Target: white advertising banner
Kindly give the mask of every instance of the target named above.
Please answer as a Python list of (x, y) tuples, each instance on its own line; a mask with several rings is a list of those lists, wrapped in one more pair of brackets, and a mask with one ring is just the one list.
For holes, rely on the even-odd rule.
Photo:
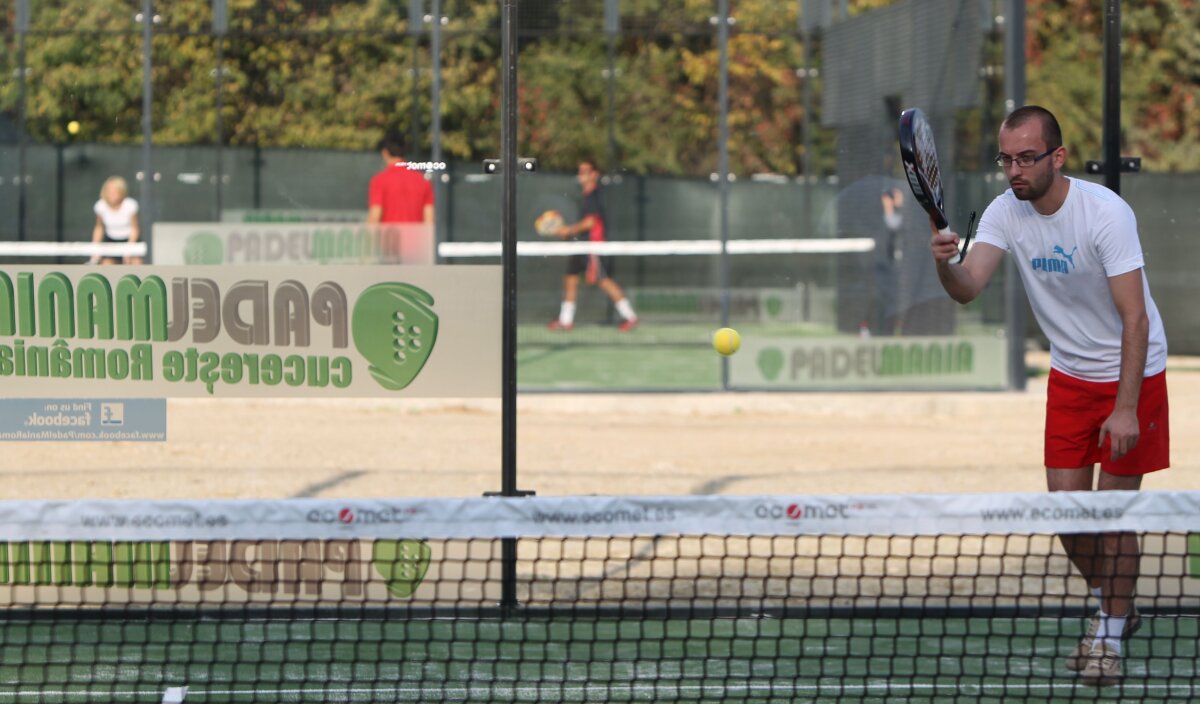
[(864, 338), (848, 336), (821, 338), (745, 338), (738, 353), (730, 359), (730, 380), (733, 387), (749, 389), (861, 389), (865, 390), (912, 389), (1002, 389), (1007, 387), (1007, 340), (999, 336), (971, 336), (887, 337)]
[(449, 267), (276, 267), (251, 271), (242, 267), (6, 266), (0, 267), (0, 395), (7, 397), (71, 398), (107, 396), (127, 398), (205, 397), (492, 397), (500, 395), (501, 359), (500, 268), (495, 266)]
[(155, 265), (188, 265), (387, 264), (425, 265), (434, 263), (434, 238), (432, 226), (420, 223), (376, 225), (357, 223), (306, 222), (302, 223), (157, 223), (153, 224), (152, 255)]
[(201, 500), (0, 501), (0, 542), (98, 540), (179, 540), (466, 539), (553, 536), (598, 537), (660, 535), (1021, 535), (1131, 531), (1200, 532), (1200, 492), (1083, 491), (998, 494), (677, 496), (580, 496), (501, 498)]

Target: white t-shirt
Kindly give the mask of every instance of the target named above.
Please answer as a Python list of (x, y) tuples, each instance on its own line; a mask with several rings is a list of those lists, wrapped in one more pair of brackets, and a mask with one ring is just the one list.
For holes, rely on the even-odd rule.
[[(979, 223), (976, 240), (1012, 253), (1036, 318), (1051, 343), (1051, 367), (1074, 377), (1091, 381), (1114, 381), (1119, 379), (1123, 325), (1111, 295), (1108, 278), (1145, 267), (1134, 212), (1122, 198), (1105, 187), (1069, 177), (1069, 191), (1061, 208), (1049, 217), (1039, 214), (1028, 201), (1021, 201), (1009, 190), (990, 203)], [(1144, 374), (1150, 376), (1166, 369), (1167, 343), (1161, 317), (1150, 294), (1148, 280), (1143, 269), (1143, 287), (1149, 326), (1149, 343)]]
[(115, 210), (103, 199), (98, 200), (94, 206), (94, 211), (103, 224), (106, 234), (110, 239), (124, 241), (129, 239), (132, 233), (132, 224), (134, 216), (138, 213), (139, 207), (136, 200), (127, 196)]

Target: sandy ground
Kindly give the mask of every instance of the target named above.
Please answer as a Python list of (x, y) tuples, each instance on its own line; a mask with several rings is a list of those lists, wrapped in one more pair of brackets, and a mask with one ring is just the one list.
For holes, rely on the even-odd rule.
[[(518, 405), (518, 486), (542, 494), (808, 494), (1038, 491), (1045, 488), (1040, 456), (1046, 380), (1042, 375), (1020, 393), (897, 393), (522, 395)], [(163, 443), (5, 443), (0, 473), (7, 498), (269, 498), (286, 497), (473, 496), (500, 488), (501, 424), (499, 400), (337, 401), (180, 399), (168, 403), (168, 441)], [(1200, 359), (1172, 360), (1170, 383), (1173, 468), (1147, 478), (1146, 489), (1200, 490)], [(1035, 356), (1030, 363), (1044, 366), (1046, 360)]]

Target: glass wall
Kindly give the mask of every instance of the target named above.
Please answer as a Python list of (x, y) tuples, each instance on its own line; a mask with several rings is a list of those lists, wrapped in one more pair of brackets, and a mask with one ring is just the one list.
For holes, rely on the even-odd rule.
[[(1005, 2), (973, 0), (936, 13), (929, 2), (577, 1), (519, 3), (519, 152), (539, 164), (518, 182), (519, 288), (520, 386), (526, 390), (578, 389), (853, 388), (1003, 388), (1021, 385), (1020, 372), (1000, 371), (1020, 348), (1003, 271), (980, 299), (961, 308), (943, 296), (927, 252), (927, 226), (902, 177), (894, 131), (900, 110), (920, 105), (934, 124), (953, 228), (961, 231), (1007, 184), (990, 163), (1007, 96), (1005, 38)], [(462, 250), (461, 245), (499, 242), (501, 179), (484, 172), (483, 161), (499, 156), (500, 5), (466, 0), (375, 3), (320, 1), (229, 5), (219, 0), (150, 3), (151, 52), (143, 51), (145, 3), (21, 0), (3, 20), (0, 62), (9, 81), (0, 90), (0, 240), (81, 242), (91, 238), (99, 186), (108, 176), (123, 176), (153, 224), (360, 223), (365, 219), (367, 183), (383, 166), (375, 145), (386, 130), (405, 135), (409, 159), (445, 162), (430, 178), (438, 196), (436, 226), (442, 265), (496, 264), (498, 249)], [(1149, 257), (1161, 257), (1161, 286), (1186, 286), (1177, 231), (1195, 224), (1196, 214), (1177, 202), (1191, 177), (1165, 155), (1135, 113), (1129, 138), (1147, 150), (1144, 173), (1125, 177), (1125, 186), (1144, 223)], [(593, 243), (613, 285), (589, 286), (586, 254), (572, 314), (561, 305), (578, 268), (556, 238), (536, 235), (532, 223), (543, 211), (560, 210), (569, 226), (581, 222), (584, 196), (577, 172), (584, 161), (596, 165), (605, 232), (577, 230), (571, 237)], [(779, 360), (867, 358), (872, 375), (856, 381), (830, 366), (768, 374)], [(746, 352), (727, 359), (711, 354), (709, 335), (722, 325), (740, 330)], [(1032, 102), (1063, 100), (1031, 52)], [(1164, 304), (1173, 340), (1188, 347), (1188, 311)], [(959, 376), (940, 367), (947, 354), (970, 361), (974, 373)], [(916, 33), (945, 50), (913, 53)], [(1151, 20), (1135, 12), (1130, 33), (1144, 35)], [(1083, 173), (1083, 147), (1067, 164), (1072, 173)], [(1090, 148), (1096, 133), (1067, 136)], [(881, 378), (884, 356), (900, 365)], [(559, 318), (572, 324), (569, 331), (548, 329)], [(638, 323), (620, 330), (631, 309)], [(143, 100), (152, 106), (146, 131)]]

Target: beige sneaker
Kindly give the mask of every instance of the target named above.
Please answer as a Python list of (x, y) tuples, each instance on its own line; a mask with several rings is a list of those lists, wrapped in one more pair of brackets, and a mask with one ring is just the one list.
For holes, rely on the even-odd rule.
[[(1065, 668), (1074, 671), (1083, 671), (1087, 665), (1091, 650), (1100, 626), (1100, 616), (1098, 612), (1091, 617), (1085, 635), (1072, 652), (1065, 660)], [(1128, 640), (1141, 626), (1140, 616), (1135, 606), (1127, 619), (1121, 640)]]
[(1087, 664), (1080, 673), (1081, 680), (1086, 684), (1101, 687), (1116, 684), (1123, 678), (1121, 655), (1105, 643), (1100, 642), (1092, 649), (1087, 658)]

